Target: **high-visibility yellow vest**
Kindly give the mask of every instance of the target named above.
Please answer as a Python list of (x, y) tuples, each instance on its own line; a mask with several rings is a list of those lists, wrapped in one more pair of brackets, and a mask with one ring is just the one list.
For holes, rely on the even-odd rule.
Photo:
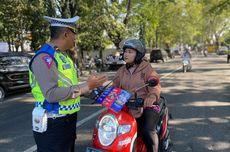
[(72, 60), (67, 56), (58, 51), (55, 51), (54, 48), (47, 44), (46, 44), (42, 46), (42, 47), (35, 55), (30, 62), (29, 67), (29, 77), (30, 85), (32, 89), (32, 93), (36, 101), (36, 105), (37, 107), (41, 107), (45, 109), (49, 112), (59, 114), (71, 114), (80, 110), (80, 97), (74, 98), (76, 99), (71, 99), (60, 101), (54, 102), (56, 103), (51, 103), (45, 99), (45, 98), (41, 90), (39, 85), (36, 80), (32, 72), (31, 68), (31, 64), (33, 61), (34, 57), (41, 53), (47, 53), (56, 63), (58, 71), (58, 87), (70, 87), (70, 86), (78, 84), (77, 73)]

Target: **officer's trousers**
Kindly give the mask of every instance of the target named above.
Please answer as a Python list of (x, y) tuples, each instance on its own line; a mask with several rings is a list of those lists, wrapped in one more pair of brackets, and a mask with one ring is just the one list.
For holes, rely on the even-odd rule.
[(48, 126), (47, 131), (43, 133), (33, 132), (34, 134), (34, 138), (37, 145), (37, 152), (74, 152), (75, 141), (76, 137), (76, 127), (77, 117), (77, 113), (73, 113), (75, 114), (68, 115), (64, 117), (52, 118), (48, 118)]

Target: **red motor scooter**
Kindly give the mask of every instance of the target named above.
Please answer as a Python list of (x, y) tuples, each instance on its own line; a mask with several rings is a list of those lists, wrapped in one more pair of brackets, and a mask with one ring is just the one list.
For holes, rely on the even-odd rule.
[[(86, 152), (147, 152), (145, 145), (142, 140), (142, 138), (137, 136), (137, 125), (136, 121), (134, 117), (128, 113), (128, 108), (135, 109), (143, 106), (143, 99), (137, 97), (135, 92), (135, 99), (129, 99), (132, 95), (125, 91), (119, 88), (115, 88), (111, 87), (105, 89), (105, 87), (101, 87), (94, 90), (91, 95), (93, 99), (94, 99), (99, 103), (108, 108), (108, 109), (101, 114), (97, 120), (93, 133), (92, 147), (87, 147)], [(169, 116), (168, 109), (166, 105), (166, 99), (163, 96), (159, 102), (160, 112), (160, 118), (156, 129), (159, 139), (159, 152), (164, 152), (169, 151), (170, 144), (169, 131), (167, 127), (168, 125)], [(153, 87), (157, 85), (158, 81), (150, 80), (143, 86), (135, 90), (137, 91), (144, 87), (149, 86)], [(124, 109), (124, 106), (129, 107)]]

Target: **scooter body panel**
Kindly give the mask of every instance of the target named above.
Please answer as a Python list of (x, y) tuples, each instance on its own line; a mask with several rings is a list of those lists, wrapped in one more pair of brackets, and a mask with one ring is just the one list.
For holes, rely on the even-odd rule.
[[(98, 117), (93, 133), (92, 147), (87, 147), (87, 152), (147, 152), (146, 147), (141, 137), (137, 137), (137, 124), (136, 120), (133, 116), (129, 114), (127, 107), (133, 107), (129, 104), (125, 104), (127, 105), (123, 106), (121, 111), (117, 112), (113, 109), (112, 111), (110, 107), (105, 111)], [(168, 149), (169, 137), (169, 132), (167, 128), (168, 122), (168, 109), (166, 105), (167, 102), (163, 96), (159, 102), (160, 112), (160, 119), (157, 126), (157, 132), (159, 139), (159, 150), (164, 151)], [(131, 105), (139, 105), (144, 106), (139, 103), (143, 100), (135, 100), (135, 102), (132, 102)], [(93, 97), (95, 100), (95, 95)], [(94, 94), (99, 95), (97, 93)]]
[(137, 141), (137, 145), (136, 143), (135, 147), (136, 145), (135, 152), (147, 152), (146, 146), (145, 145), (141, 137), (138, 137), (136, 141)]

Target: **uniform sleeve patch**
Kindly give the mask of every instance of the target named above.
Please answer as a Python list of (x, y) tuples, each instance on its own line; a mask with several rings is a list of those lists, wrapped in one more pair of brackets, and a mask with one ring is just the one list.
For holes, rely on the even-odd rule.
[(52, 57), (48, 56), (43, 56), (42, 59), (46, 64), (48, 68), (49, 69), (50, 69), (53, 62), (53, 61)]

